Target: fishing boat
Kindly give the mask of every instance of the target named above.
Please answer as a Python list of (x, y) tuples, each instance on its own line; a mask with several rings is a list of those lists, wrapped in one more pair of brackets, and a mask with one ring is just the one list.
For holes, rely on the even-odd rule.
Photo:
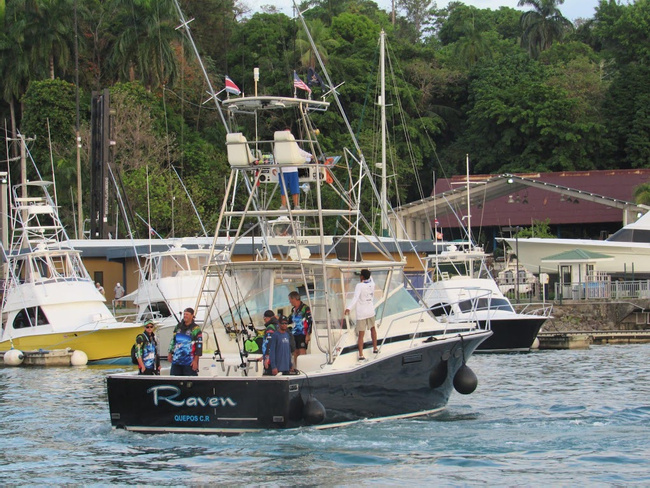
[(85, 353), (89, 361), (111, 360), (130, 357), (130, 349), (135, 337), (142, 330), (135, 325), (118, 323), (105, 304), (105, 298), (97, 289), (94, 282), (82, 263), (80, 255), (71, 245), (48, 189), (52, 183), (46, 181), (23, 182), (12, 187), (12, 214), (13, 232), (10, 251), (3, 250), (6, 263), (5, 288), (2, 303), (2, 333), (0, 337), (0, 351), (18, 349), (23, 351), (61, 349), (68, 348)]
[[(116, 428), (149, 433), (237, 434), (245, 432), (306, 427), (329, 428), (357, 421), (430, 415), (443, 410), (454, 388), (465, 395), (475, 390), (478, 380), (466, 363), (478, 345), (492, 334), (471, 321), (441, 322), (405, 289), (403, 275), (406, 262), (397, 245), (389, 250), (386, 239), (379, 239), (361, 211), (362, 187), (379, 194), (335, 91), (331, 92), (352, 146), (327, 154), (317, 138), (316, 121), (330, 106), (329, 101), (298, 97), (294, 90), (294, 96), (245, 96), (224, 100), (219, 106), (227, 112), (228, 118), (226, 144), (231, 171), (201, 289), (195, 301), (197, 310), (204, 308), (203, 336), (212, 336), (216, 349), (200, 358), (198, 376), (172, 376), (164, 369), (159, 377), (127, 373), (113, 374), (106, 377), (111, 423)], [(289, 293), (297, 291), (311, 310), (313, 326), (306, 354), (298, 355), (290, 375), (264, 375), (260, 355), (247, 352), (243, 344), (254, 335), (266, 309), (274, 310), (279, 315), (290, 315)], [(365, 358), (359, 358), (354, 313), (344, 314), (362, 269), (370, 270), (376, 286), (375, 305), (378, 348), (374, 353), (370, 340), (363, 343)], [(288, 168), (297, 169), (303, 185), (309, 185), (304, 201), (280, 207), (278, 175)], [(295, 122), (291, 132), (277, 129), (271, 134), (258, 134), (262, 117), (282, 117)], [(221, 251), (233, 257), (232, 249), (248, 240), (255, 246), (253, 256), (222, 260), (215, 258)], [(359, 242), (371, 242), (374, 252), (361, 256)], [(230, 235), (225, 251), (218, 248), (219, 236)], [(307, 159), (297, 143), (301, 143), (311, 156)], [(249, 130), (232, 133), (231, 126)], [(331, 87), (329, 76), (321, 62), (321, 68)]]
[[(186, 307), (193, 306), (201, 289), (205, 267), (209, 261), (211, 253), (210, 249), (200, 248), (190, 248), (177, 241), (164, 251), (151, 252), (145, 255), (137, 290), (124, 298), (124, 300), (133, 301), (137, 308), (136, 322), (142, 323), (148, 320), (153, 320), (157, 323), (156, 332), (161, 355), (166, 356), (174, 328), (182, 318), (183, 311)], [(205, 322), (204, 312), (206, 307), (197, 307), (196, 320), (201, 323)], [(214, 289), (217, 285), (217, 278), (211, 278), (212, 282), (207, 284)], [(210, 347), (210, 335), (206, 335), (207, 347)], [(218, 255), (218, 259), (228, 259), (223, 253)]]
[(478, 350), (485, 352), (516, 352), (529, 351), (541, 327), (551, 314), (552, 306), (544, 304), (526, 304), (521, 310), (517, 311), (490, 274), (486, 264), (486, 253), (479, 247), (465, 243), (447, 245), (444, 250), (427, 258), (427, 283), (423, 292), (423, 300), (439, 318), (453, 322), (471, 319), (476, 320), (481, 328), (493, 331), (492, 336), (478, 346)]

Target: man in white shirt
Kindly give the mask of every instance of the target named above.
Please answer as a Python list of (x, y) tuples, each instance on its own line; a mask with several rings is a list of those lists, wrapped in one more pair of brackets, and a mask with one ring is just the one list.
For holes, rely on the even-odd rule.
[(358, 334), (358, 339), (359, 361), (366, 360), (363, 353), (364, 345), (364, 338), (365, 330), (370, 329), (373, 346), (373, 353), (377, 354), (377, 335), (375, 325), (375, 317), (374, 298), (375, 284), (371, 277), (371, 272), (367, 269), (362, 269), (360, 273), (360, 282), (355, 287), (354, 296), (348, 304), (344, 313), (348, 315), (352, 307), (356, 306), (356, 330)]

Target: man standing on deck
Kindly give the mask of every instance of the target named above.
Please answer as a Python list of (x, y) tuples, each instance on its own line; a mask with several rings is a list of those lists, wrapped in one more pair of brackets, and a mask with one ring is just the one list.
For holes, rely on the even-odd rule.
[(287, 331), (288, 321), (287, 317), (282, 317), (279, 322), (278, 330), (273, 333), (269, 341), (268, 348), (271, 374), (276, 375), (280, 373), (285, 374), (289, 374), (291, 369), (291, 347), (290, 336)]
[(296, 290), (289, 294), (289, 300), (292, 307), (291, 314), (289, 318), (293, 326), (292, 333), (295, 340), (296, 348), (294, 352), (294, 367), (297, 368), (297, 356), (305, 354), (309, 343), (312, 326), (312, 317), (310, 307), (306, 304), (302, 302), (300, 295)]
[(264, 337), (262, 347), (264, 375), (271, 375), (270, 359), (269, 354), (269, 347), (270, 339), (279, 327), (279, 321), (275, 314), (271, 309), (264, 312), (263, 318), (265, 325)]
[(146, 320), (144, 324), (144, 333), (140, 334), (136, 337), (135, 352), (135, 356), (138, 362), (138, 371), (140, 375), (160, 375), (160, 359), (157, 350), (157, 342), (154, 331), (155, 323), (151, 320)]
[(168, 359), (171, 363), (171, 370), (170, 374), (174, 376), (198, 376), (199, 364), (199, 359), (202, 354), (202, 332), (200, 328), (194, 321), (194, 310), (188, 307), (184, 311), (183, 320), (175, 327), (169, 349)]
[(360, 282), (355, 287), (354, 295), (352, 299), (345, 309), (345, 315), (350, 314), (350, 309), (356, 305), (356, 328), (358, 335), (358, 341), (359, 361), (365, 360), (363, 351), (364, 347), (364, 335), (366, 329), (370, 329), (373, 346), (373, 353), (377, 354), (377, 335), (375, 325), (375, 317), (374, 298), (375, 284), (371, 277), (371, 271), (363, 268), (360, 272)]

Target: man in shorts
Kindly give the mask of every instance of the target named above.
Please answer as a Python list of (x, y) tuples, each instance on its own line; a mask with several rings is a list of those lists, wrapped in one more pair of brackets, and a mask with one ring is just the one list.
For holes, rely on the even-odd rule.
[(344, 313), (348, 316), (351, 308), (356, 306), (356, 330), (358, 334), (358, 341), (359, 361), (364, 361), (364, 338), (365, 330), (370, 329), (371, 333), (373, 348), (373, 353), (378, 353), (377, 342), (377, 335), (375, 325), (375, 317), (374, 298), (375, 284), (371, 277), (371, 272), (367, 269), (360, 270), (360, 282), (355, 287), (355, 291), (353, 297), (347, 306)]

